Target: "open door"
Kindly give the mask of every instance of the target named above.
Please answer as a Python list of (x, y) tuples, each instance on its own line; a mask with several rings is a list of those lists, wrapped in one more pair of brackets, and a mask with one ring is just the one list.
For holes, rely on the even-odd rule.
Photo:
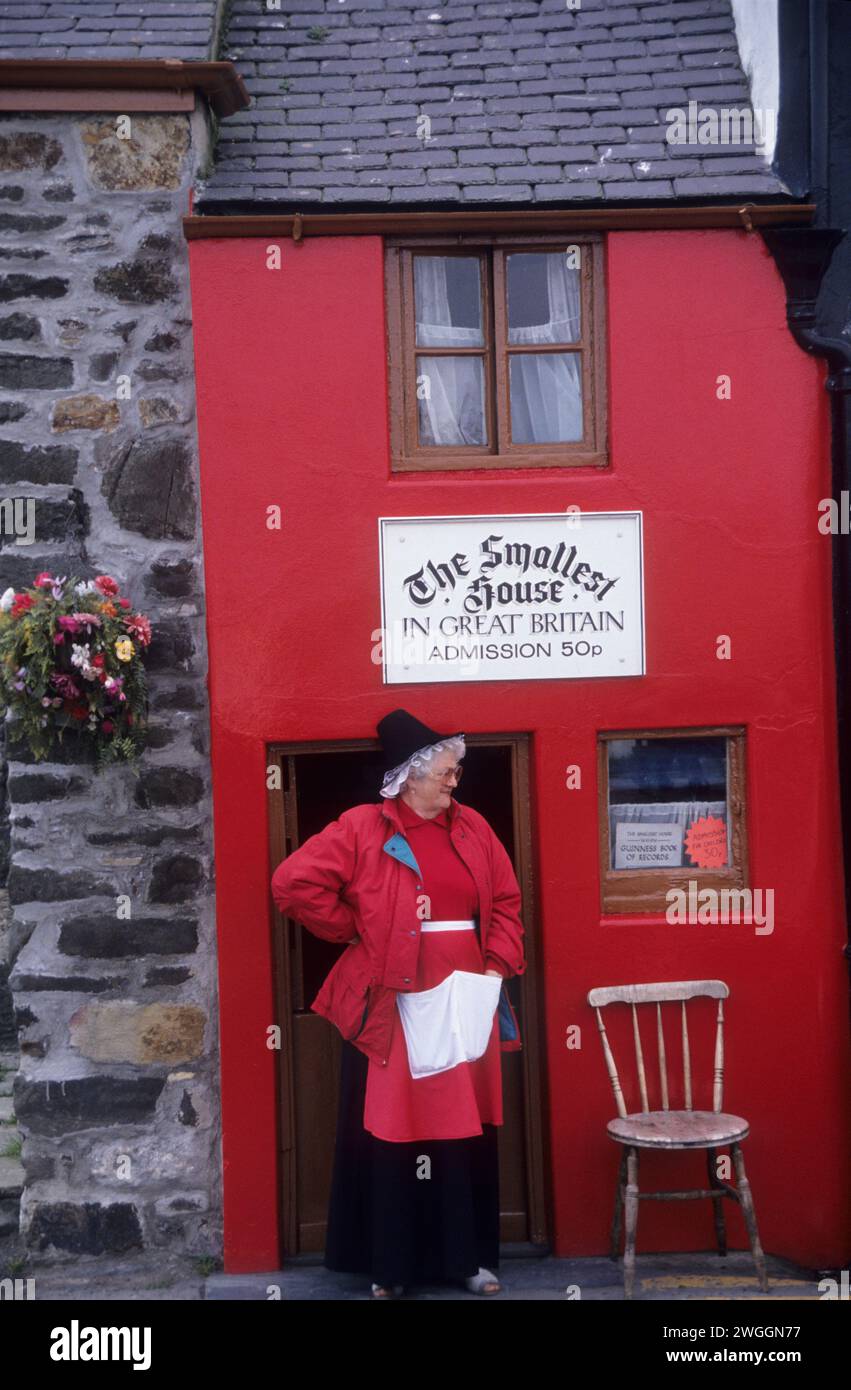
[[(473, 806), (487, 819), (511, 856), (521, 887), (527, 961), (526, 973), (508, 982), (509, 993), (521, 1027), (523, 1047), (519, 1053), (502, 1053), (504, 1123), (499, 1132), (501, 1240), (507, 1245), (544, 1253), (548, 1248), (545, 1145), (543, 1131), (542, 1058), (539, 1034), (537, 979), (538, 948), (532, 876), (528, 736), (523, 734), (467, 736), (463, 784), (455, 792), (458, 801)], [(275, 998), (282, 1039), (279, 1078), (282, 1197), (282, 1258), (323, 1251), (336, 1124), (341, 1040), (332, 1024), (309, 1009), (323, 981), (344, 947), (323, 941), (273, 909), (275, 925)], [(384, 761), (377, 740), (271, 746), (269, 759), (280, 767), (282, 790), (270, 792), (271, 873), (280, 860), (352, 805), (378, 801)]]

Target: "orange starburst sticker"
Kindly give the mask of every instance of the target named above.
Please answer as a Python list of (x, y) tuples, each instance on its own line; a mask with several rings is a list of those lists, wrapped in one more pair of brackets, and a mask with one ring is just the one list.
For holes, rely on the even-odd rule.
[(710, 815), (697, 819), (687, 830), (685, 844), (686, 851), (695, 866), (705, 868), (724, 867), (727, 862), (727, 830), (724, 820)]

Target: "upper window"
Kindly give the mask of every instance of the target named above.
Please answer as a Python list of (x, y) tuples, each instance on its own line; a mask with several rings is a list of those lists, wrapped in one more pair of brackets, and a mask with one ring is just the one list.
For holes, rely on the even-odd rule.
[(587, 235), (569, 238), (478, 237), (387, 241), (387, 288), (392, 461), (395, 470), (605, 465), (605, 348), (601, 241)]

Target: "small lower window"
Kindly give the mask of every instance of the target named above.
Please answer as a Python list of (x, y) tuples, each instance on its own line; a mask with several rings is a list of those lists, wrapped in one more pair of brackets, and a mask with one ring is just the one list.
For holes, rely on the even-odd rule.
[(608, 912), (665, 911), (667, 890), (696, 880), (701, 887), (745, 887), (747, 874), (746, 865), (744, 799), (744, 730), (720, 729), (609, 732), (599, 735), (602, 910)]

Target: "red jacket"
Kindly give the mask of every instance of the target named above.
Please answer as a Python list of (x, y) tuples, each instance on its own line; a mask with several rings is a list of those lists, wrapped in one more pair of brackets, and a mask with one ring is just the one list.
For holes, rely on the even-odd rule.
[[(276, 907), (322, 939), (349, 944), (326, 978), (310, 1008), (333, 1023), (344, 1038), (381, 1064), (387, 1065), (397, 992), (415, 990), (421, 921), (417, 910), (425, 891), (395, 800), (386, 798), (379, 804), (367, 803), (350, 808), (283, 860), (272, 875), (271, 890)], [(519, 886), (508, 854), (483, 815), (451, 799), (449, 809), (450, 839), (472, 874), (479, 893), (480, 937), (486, 968), (497, 968), (504, 977), (525, 973)], [(502, 1050), (519, 1050), (521, 1043), (515, 1014), (503, 990), (514, 1028), (515, 1039), (500, 1042)]]

